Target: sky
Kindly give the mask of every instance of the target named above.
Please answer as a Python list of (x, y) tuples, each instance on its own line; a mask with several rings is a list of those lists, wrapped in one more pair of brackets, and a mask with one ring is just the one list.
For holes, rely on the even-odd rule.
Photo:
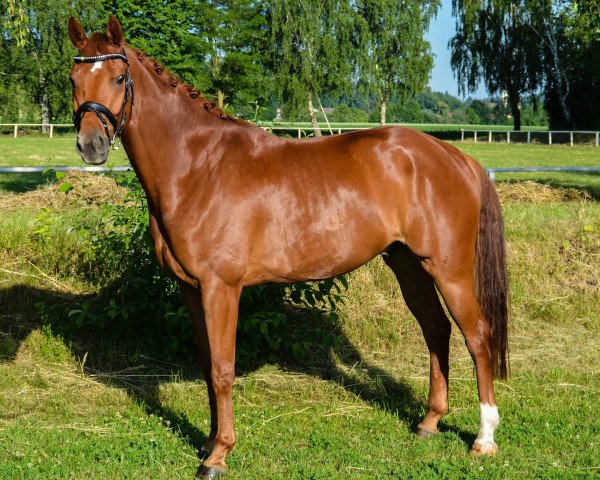
[[(445, 92), (458, 97), (458, 84), (450, 66), (450, 51), (448, 45), (449, 40), (455, 35), (455, 19), (452, 15), (452, 0), (442, 0), (440, 9), (437, 16), (431, 24), (430, 29), (426, 37), (430, 41), (435, 58), (435, 64), (431, 76), (429, 87), (434, 91)], [(484, 87), (480, 85), (479, 89), (475, 93), (467, 95), (473, 98), (486, 98), (488, 96)]]

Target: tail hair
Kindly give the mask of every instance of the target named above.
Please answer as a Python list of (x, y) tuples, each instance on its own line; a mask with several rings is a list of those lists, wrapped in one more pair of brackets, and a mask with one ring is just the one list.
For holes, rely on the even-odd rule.
[(503, 222), (499, 199), (493, 184), (483, 169), (481, 175), (481, 201), (479, 225), (476, 247), (476, 293), (484, 316), (491, 325), (491, 345), (492, 367), (494, 376), (504, 379), (508, 377), (509, 372), (508, 355), (508, 279)]

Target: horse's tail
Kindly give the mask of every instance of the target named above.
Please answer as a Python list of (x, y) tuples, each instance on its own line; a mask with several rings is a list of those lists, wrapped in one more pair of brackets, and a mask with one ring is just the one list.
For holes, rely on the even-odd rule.
[(499, 200), (493, 184), (483, 169), (481, 175), (481, 202), (479, 224), (476, 246), (476, 285), (477, 297), (484, 316), (491, 325), (491, 346), (492, 368), (494, 376), (505, 379), (508, 375), (508, 333), (507, 329), (508, 311), (508, 281), (503, 223)]

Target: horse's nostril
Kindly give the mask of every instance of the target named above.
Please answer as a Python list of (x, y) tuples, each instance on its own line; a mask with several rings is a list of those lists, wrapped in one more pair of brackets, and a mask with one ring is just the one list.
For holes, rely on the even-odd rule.
[(105, 146), (104, 140), (102, 136), (100, 135), (96, 135), (93, 140), (92, 144), (95, 150), (98, 151), (104, 150)]
[(79, 138), (77, 138), (76, 146), (77, 150), (81, 152), (83, 151), (83, 147), (80, 142)]

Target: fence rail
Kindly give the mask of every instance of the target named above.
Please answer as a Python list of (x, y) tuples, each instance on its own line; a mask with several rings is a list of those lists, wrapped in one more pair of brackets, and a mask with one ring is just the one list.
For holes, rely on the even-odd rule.
[(41, 128), (43, 134), (46, 128), (50, 139), (53, 138), (54, 132), (54, 127), (64, 128), (69, 127), (74, 129), (74, 124), (52, 124), (42, 123), (38, 124), (34, 123), (16, 123), (18, 124), (10, 123), (0, 124), (0, 128), (3, 127), (13, 127), (13, 137), (17, 139), (18, 135), (19, 127), (37, 127)]
[(530, 144), (532, 139), (532, 134), (537, 136), (542, 135), (547, 135), (548, 146), (553, 144), (553, 135), (555, 139), (557, 135), (569, 135), (569, 145), (573, 147), (575, 135), (580, 135), (591, 136), (594, 140), (595, 147), (600, 147), (600, 131), (582, 131), (560, 130), (537, 130), (519, 131), (511, 130), (507, 131), (497, 130), (473, 130), (461, 129), (461, 142), (464, 142), (466, 138), (466, 134), (473, 134), (473, 142), (477, 143), (479, 138), (478, 135), (483, 134), (487, 136), (487, 142), (492, 143), (494, 134), (501, 135), (506, 135), (506, 143), (511, 143), (511, 136), (513, 139), (517, 135), (521, 136), (526, 135), (526, 143)]
[[(0, 167), (0, 173), (42, 173), (50, 168), (56, 171), (66, 172), (67, 171), (74, 171), (104, 173), (110, 173), (127, 172), (132, 171), (132, 168), (127, 166), (110, 167), (94, 166), (59, 166), (55, 167), (35, 166), (22, 166), (18, 167)], [(540, 166), (538, 167), (494, 167), (485, 169), (490, 179), (495, 182), (496, 173), (505, 172), (513, 173), (526, 172), (600, 172), (600, 166)]]

